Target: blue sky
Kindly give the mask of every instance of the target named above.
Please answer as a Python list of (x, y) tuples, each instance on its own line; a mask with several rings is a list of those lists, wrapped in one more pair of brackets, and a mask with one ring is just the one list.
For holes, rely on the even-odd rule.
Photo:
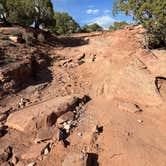
[(132, 18), (131, 17), (127, 17), (123, 14), (118, 14), (120, 15), (113, 16), (112, 13), (113, 4), (114, 0), (52, 0), (52, 1), (54, 5), (54, 10), (56, 11), (65, 12), (69, 13), (82, 27), (84, 24), (88, 24), (97, 23), (102, 26), (106, 29), (108, 29), (109, 26), (113, 24), (114, 21), (120, 21), (124, 20), (128, 22), (132, 22)]

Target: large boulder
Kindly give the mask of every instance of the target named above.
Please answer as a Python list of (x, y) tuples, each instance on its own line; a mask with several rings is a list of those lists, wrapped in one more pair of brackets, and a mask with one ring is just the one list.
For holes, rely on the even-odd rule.
[(56, 123), (58, 117), (72, 109), (72, 108), (77, 102), (78, 98), (77, 97), (69, 96), (65, 96), (67, 97), (62, 97), (54, 98), (32, 106), (30, 106), (12, 114), (9, 117), (6, 124), (7, 126), (18, 130), (23, 132), (32, 131), (30, 132), (35, 131), (41, 128), (54, 126), (53, 125)]

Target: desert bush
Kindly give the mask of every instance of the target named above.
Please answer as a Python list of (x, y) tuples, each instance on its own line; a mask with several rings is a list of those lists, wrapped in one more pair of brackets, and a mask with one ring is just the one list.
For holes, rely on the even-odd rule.
[(35, 38), (33, 33), (31, 32), (24, 32), (22, 35), (22, 37), (26, 44), (30, 46), (35, 46), (33, 45), (37, 44), (37, 39)]
[(79, 32), (80, 31), (80, 27), (78, 23), (67, 13), (61, 12), (63, 13), (59, 12), (55, 12), (54, 15), (54, 21), (55, 19), (53, 26), (51, 27), (51, 31), (52, 31), (57, 34), (62, 35), (70, 34)]
[(117, 22), (115, 21), (113, 26), (110, 26), (109, 29), (111, 31), (122, 29), (127, 25), (129, 24), (125, 21), (121, 21)]
[(19, 31), (21, 30), (15, 29), (17, 30), (13, 30), (10, 34), (10, 35), (15, 36), (22, 37), (22, 32)]
[(8, 36), (0, 35), (0, 40), (9, 40), (9, 37)]
[(1, 40), (0, 42), (1, 46), (7, 47), (12, 46), (13, 46), (12, 42), (9, 40)]
[(16, 61), (16, 58), (9, 55), (5, 55), (4, 58), (4, 64), (7, 64), (12, 63)]
[(124, 12), (127, 15), (132, 15), (133, 17), (137, 22), (142, 24), (146, 30), (148, 35), (146, 36), (146, 40), (149, 48), (154, 48), (161, 47), (166, 45), (166, 1), (162, 0), (116, 0), (114, 6), (113, 13), (115, 14), (120, 12)]
[(88, 32), (88, 33), (91, 32), (102, 31), (103, 29), (101, 26), (95, 23), (94, 24), (88, 25), (84, 25), (81, 30), (81, 31), (85, 33)]
[(161, 47), (166, 47), (166, 39), (162, 39), (161, 41), (162, 36), (159, 34), (154, 34), (146, 33), (144, 36), (144, 43), (145, 47), (151, 49)]

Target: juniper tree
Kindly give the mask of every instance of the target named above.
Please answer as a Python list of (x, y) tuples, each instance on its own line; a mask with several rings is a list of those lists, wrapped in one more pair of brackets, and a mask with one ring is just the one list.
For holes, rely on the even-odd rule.
[(132, 15), (134, 19), (140, 23), (146, 28), (147, 32), (147, 33), (152, 35), (158, 40), (158, 44), (165, 44), (166, 40), (166, 1), (164, 0), (116, 0), (114, 4), (113, 14), (116, 14), (120, 12), (124, 12), (127, 15)]

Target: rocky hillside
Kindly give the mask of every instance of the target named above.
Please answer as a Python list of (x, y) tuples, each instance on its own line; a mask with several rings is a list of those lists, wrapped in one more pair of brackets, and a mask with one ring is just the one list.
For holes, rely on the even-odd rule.
[(114, 32), (110, 32), (83, 34), (78, 34), (72, 37), (62, 38), (51, 38), (46, 42), (38, 43), (37, 45), (29, 46), (25, 43), (21, 43), (10, 38), (9, 30), (0, 29), (3, 39), (6, 34), (11, 44), (2, 45), (0, 49), (0, 93), (1, 97), (0, 102), (0, 165), (29, 166), (98, 166), (166, 166), (166, 127), (165, 123), (166, 119), (166, 50), (148, 50), (144, 48), (143, 41), (144, 29), (138, 25), (130, 25), (122, 29)]

